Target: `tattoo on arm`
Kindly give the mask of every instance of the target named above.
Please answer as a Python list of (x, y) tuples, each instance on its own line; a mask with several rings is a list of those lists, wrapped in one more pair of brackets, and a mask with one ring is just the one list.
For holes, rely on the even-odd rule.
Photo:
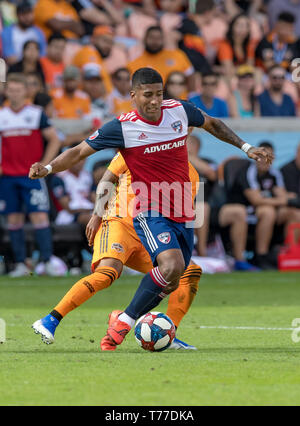
[(245, 142), (235, 133), (223, 122), (221, 120), (210, 117), (205, 114), (205, 122), (203, 128), (217, 138), (223, 141), (235, 146), (239, 148), (241, 148)]

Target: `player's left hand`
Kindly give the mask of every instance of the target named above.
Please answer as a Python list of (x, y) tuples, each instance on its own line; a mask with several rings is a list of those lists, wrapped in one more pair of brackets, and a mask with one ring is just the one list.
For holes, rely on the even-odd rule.
[(247, 153), (248, 157), (257, 161), (258, 162), (265, 162), (268, 164), (272, 164), (274, 157), (273, 153), (269, 150), (268, 150), (263, 147), (251, 147), (248, 151)]
[(94, 242), (94, 239), (99, 228), (101, 224), (102, 218), (97, 215), (93, 214), (88, 223), (86, 227), (86, 235), (88, 242), (89, 246), (92, 246)]
[(31, 167), (29, 173), (29, 178), (32, 179), (37, 179), (42, 178), (48, 175), (48, 170), (40, 163), (34, 163)]

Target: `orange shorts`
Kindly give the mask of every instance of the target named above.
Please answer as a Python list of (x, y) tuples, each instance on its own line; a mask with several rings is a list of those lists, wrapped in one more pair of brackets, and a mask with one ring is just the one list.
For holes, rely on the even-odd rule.
[(153, 267), (153, 266), (150, 256), (142, 244), (137, 235), (132, 224), (132, 226), (120, 218), (112, 218), (103, 221), (95, 237), (94, 244), (94, 250), (92, 262), (92, 271), (94, 271), (102, 258), (112, 258), (120, 260), (125, 265), (133, 269), (143, 273), (149, 272)]

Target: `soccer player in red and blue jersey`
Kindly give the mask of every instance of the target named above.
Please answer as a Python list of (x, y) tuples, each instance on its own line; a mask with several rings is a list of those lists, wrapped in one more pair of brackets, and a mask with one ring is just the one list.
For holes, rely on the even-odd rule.
[[(186, 141), (189, 127), (201, 127), (221, 140), (240, 148), (251, 158), (260, 161), (272, 162), (273, 156), (264, 149), (253, 147), (243, 141), (219, 119), (212, 118), (187, 102), (172, 100), (163, 101), (163, 82), (159, 73), (150, 68), (141, 68), (133, 74), (131, 96), (136, 105), (136, 110), (112, 120), (79, 145), (65, 152), (46, 166), (40, 163), (33, 164), (28, 175), (34, 179), (46, 176), (50, 171), (55, 173), (65, 170), (98, 150), (106, 148), (118, 148), (122, 154), (130, 171), (132, 179), (132, 186), (137, 198), (134, 227), (142, 243), (150, 255), (154, 268), (144, 276), (129, 306), (120, 314), (111, 313), (107, 335), (101, 340), (113, 346), (121, 344), (127, 334), (140, 316), (156, 307), (165, 295), (174, 291), (177, 287), (181, 276), (190, 261), (193, 245), (193, 228), (186, 225), (194, 219), (191, 198), (191, 187), (185, 184), (190, 183), (188, 169), (188, 159)], [(53, 334), (60, 319), (49, 315), (41, 320), (44, 327)], [(174, 185), (168, 195), (163, 190), (163, 185)]]
[[(59, 142), (55, 130), (51, 125), (41, 108), (30, 104), (26, 101), (27, 91), (25, 77), (21, 74), (9, 74), (6, 85), (6, 96), (9, 104), (0, 109), (0, 125), (1, 145), (0, 168), (0, 213), (7, 215), (7, 223), (16, 266), (10, 275), (14, 277), (25, 275), (30, 272), (25, 264), (26, 248), (23, 228), (25, 215), (23, 210), (25, 206), (35, 230), (35, 236), (41, 255), (41, 261), (45, 262), (46, 268), (50, 273), (51, 267), (49, 263), (52, 253), (52, 239), (49, 226), (48, 213), (49, 207), (47, 190), (43, 180), (31, 180), (28, 176), (28, 169), (32, 163), (41, 160), (46, 163), (52, 160), (59, 150)], [(44, 153), (43, 137), (48, 141), (47, 147)]]

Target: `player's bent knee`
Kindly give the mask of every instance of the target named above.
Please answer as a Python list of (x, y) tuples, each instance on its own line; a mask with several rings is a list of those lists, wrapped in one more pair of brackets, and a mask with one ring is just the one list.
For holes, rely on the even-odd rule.
[(176, 261), (171, 261), (167, 264), (161, 265), (159, 268), (161, 273), (166, 281), (172, 282), (178, 280), (182, 274), (184, 270), (184, 263), (178, 262), (180, 263), (176, 263)]
[(177, 281), (173, 281), (166, 286), (164, 290), (165, 295), (166, 294), (169, 294), (175, 291), (179, 286), (179, 280), (175, 280)]

